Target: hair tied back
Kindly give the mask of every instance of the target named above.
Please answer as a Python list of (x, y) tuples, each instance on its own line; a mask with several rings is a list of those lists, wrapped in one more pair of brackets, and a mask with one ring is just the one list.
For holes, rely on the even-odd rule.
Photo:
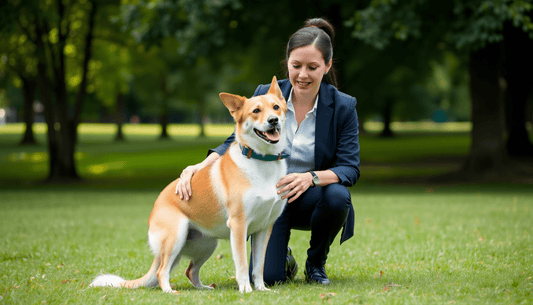
[[(313, 18), (307, 20), (304, 24), (304, 26), (294, 33), (290, 38), (287, 44), (285, 55), (285, 66), (288, 63), (291, 52), (295, 49), (306, 46), (313, 45), (320, 51), (325, 64), (329, 64), (333, 59), (333, 48), (334, 28), (330, 23), (322, 18)], [(334, 69), (332, 67), (329, 72), (324, 78), (326, 82), (336, 87), (337, 85)]]
[(320, 29), (324, 31), (330, 38), (333, 44), (333, 41), (335, 34), (333, 26), (327, 21), (325, 19), (321, 18), (312, 18), (305, 21), (304, 27), (315, 27)]

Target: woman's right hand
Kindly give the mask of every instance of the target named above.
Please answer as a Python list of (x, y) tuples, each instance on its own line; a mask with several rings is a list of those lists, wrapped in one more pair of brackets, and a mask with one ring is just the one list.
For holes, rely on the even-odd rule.
[(179, 195), (180, 199), (187, 201), (189, 200), (192, 195), (191, 186), (191, 180), (193, 175), (200, 169), (198, 165), (193, 165), (186, 168), (185, 168), (181, 174), (176, 186), (176, 194)]

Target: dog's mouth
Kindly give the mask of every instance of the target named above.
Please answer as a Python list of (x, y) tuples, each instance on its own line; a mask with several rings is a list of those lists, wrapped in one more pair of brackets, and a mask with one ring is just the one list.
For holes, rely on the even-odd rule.
[(267, 142), (271, 144), (275, 144), (279, 142), (280, 138), (280, 131), (279, 127), (273, 127), (264, 132), (254, 128), (255, 133), (262, 139)]

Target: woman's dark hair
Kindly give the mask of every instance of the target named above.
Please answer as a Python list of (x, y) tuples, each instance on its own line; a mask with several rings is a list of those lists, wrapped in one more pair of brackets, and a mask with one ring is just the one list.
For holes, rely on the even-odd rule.
[[(312, 18), (314, 19), (309, 19), (305, 22), (304, 26), (294, 33), (290, 38), (287, 44), (286, 50), (285, 67), (286, 68), (290, 54), (295, 49), (309, 45), (313, 45), (322, 53), (324, 61), (326, 65), (333, 59), (333, 46), (332, 42), (334, 38), (334, 27), (328, 22), (321, 18)], [(333, 66), (332, 66), (329, 72), (324, 76), (324, 80), (328, 83), (336, 87), (337, 87), (335, 72)]]

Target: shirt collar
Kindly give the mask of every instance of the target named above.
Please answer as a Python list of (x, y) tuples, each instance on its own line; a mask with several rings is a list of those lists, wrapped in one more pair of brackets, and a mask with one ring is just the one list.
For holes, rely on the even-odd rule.
[[(294, 113), (294, 107), (292, 102), (293, 88), (291, 88), (288, 100), (287, 99), (287, 104), (288, 110), (289, 110)], [(313, 106), (313, 108), (308, 112), (311, 113), (315, 116), (316, 116), (317, 107), (319, 95), (318, 93)]]

